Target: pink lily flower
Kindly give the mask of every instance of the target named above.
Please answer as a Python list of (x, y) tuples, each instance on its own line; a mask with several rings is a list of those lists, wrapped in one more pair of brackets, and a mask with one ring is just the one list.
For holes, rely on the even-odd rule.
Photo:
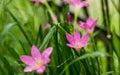
[(36, 46), (33, 45), (31, 49), (31, 52), (32, 56), (30, 56), (24, 55), (20, 56), (21, 61), (27, 65), (27, 66), (24, 70), (24, 72), (30, 72), (36, 70), (37, 73), (43, 73), (44, 72), (46, 68), (46, 64), (50, 62), (50, 58), (49, 57), (53, 49), (54, 48), (50, 47), (44, 50), (42, 54), (40, 53)]
[(39, 3), (43, 3), (47, 1), (45, 0), (32, 0), (34, 3), (36, 7)]
[(95, 21), (91, 18), (88, 18), (86, 22), (81, 22), (83, 21), (78, 22), (78, 25), (85, 30), (89, 32), (93, 32), (95, 27), (98, 20), (98, 17)]
[(71, 13), (67, 13), (67, 18), (69, 25), (72, 21), (72, 18), (70, 14)]
[(88, 45), (87, 40), (89, 37), (89, 33), (87, 33), (82, 37), (80, 39), (80, 33), (76, 30), (73, 37), (72, 35), (71, 35), (67, 33), (66, 35), (67, 41), (68, 39), (69, 44), (65, 44), (68, 46), (77, 50), (79, 50), (83, 47), (87, 46)]
[(51, 16), (53, 23), (57, 24), (58, 23), (57, 18), (57, 16), (54, 12)]
[(46, 24), (48, 25), (44, 26), (44, 29), (48, 29), (52, 27), (51, 26), (50, 24)]
[(73, 0), (63, 0), (63, 2), (66, 2), (73, 6), (76, 10), (82, 8), (82, 7), (86, 7), (90, 5), (89, 4), (87, 1)]

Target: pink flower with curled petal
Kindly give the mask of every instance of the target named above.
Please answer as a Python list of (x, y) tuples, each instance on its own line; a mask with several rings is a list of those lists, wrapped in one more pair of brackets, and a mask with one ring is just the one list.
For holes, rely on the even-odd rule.
[(30, 56), (24, 55), (20, 56), (21, 61), (27, 65), (27, 66), (24, 70), (24, 72), (30, 72), (36, 70), (37, 73), (44, 73), (44, 72), (46, 68), (46, 64), (50, 62), (50, 58), (49, 57), (52, 52), (53, 48), (51, 47), (48, 48), (44, 50), (42, 54), (40, 53), (36, 46), (33, 45), (31, 49), (31, 52), (32, 56)]
[(93, 32), (95, 27), (98, 20), (98, 17), (95, 21), (91, 18), (88, 18), (86, 22), (81, 22), (83, 21), (78, 22), (78, 25), (85, 30), (89, 32)]
[(66, 2), (73, 6), (75, 9), (76, 10), (80, 9), (80, 8), (89, 6), (89, 3), (87, 1), (75, 0), (63, 0), (63, 2)]
[(89, 33), (87, 33), (82, 37), (80, 39), (80, 33), (76, 30), (73, 37), (72, 35), (71, 35), (67, 33), (66, 35), (67, 41), (68, 39), (69, 44), (65, 44), (68, 46), (77, 50), (79, 50), (83, 47), (87, 46), (88, 45), (87, 40), (89, 37)]
[(67, 13), (67, 18), (69, 25), (72, 21), (72, 18), (70, 14), (71, 13)]

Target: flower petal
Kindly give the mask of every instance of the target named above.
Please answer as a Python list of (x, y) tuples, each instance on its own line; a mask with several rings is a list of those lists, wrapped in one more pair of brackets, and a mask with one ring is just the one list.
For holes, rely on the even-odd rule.
[(80, 47), (84, 47), (88, 45), (89, 44), (85, 41), (82, 41), (80, 45), (82, 46)]
[(38, 60), (42, 58), (40, 53), (37, 47), (33, 45), (31, 49), (31, 53), (33, 58), (35, 59), (33, 60)]
[(53, 48), (51, 47), (49, 47), (43, 51), (42, 55), (44, 58), (49, 57), (52, 52)]
[(84, 35), (83, 36), (81, 39), (81, 41), (87, 41), (87, 40), (89, 37), (89, 33), (87, 33)]
[(71, 44), (65, 44), (68, 46), (72, 48), (73, 48), (75, 47)]
[(90, 28), (93, 24), (94, 20), (92, 18), (88, 18), (86, 22), (87, 26)]
[(28, 65), (33, 65), (35, 63), (33, 58), (32, 57), (23, 55), (24, 56), (20, 56), (20, 58), (22, 61), (23, 62)]
[(67, 20), (69, 24), (72, 23), (72, 18), (70, 14), (71, 13), (67, 13)]
[(71, 35), (67, 33), (66, 36), (67, 39), (69, 43), (73, 43), (74, 41), (73, 36), (71, 36)]
[(98, 17), (94, 22), (93, 20), (93, 23), (91, 27), (90, 28), (91, 30), (95, 30), (94, 29), (98, 21)]
[(74, 41), (79, 41), (80, 39), (80, 34), (77, 29), (74, 34)]
[(24, 72), (30, 72), (34, 70), (30, 67), (32, 66), (27, 66), (24, 70)]
[(87, 1), (82, 1), (81, 4), (82, 7), (86, 7), (90, 5), (89, 4)]
[(88, 27), (85, 22), (80, 21), (78, 24), (79, 26), (85, 30), (88, 30)]
[(44, 73), (44, 72), (46, 68), (44, 65), (42, 66), (38, 69), (35, 71), (38, 73)]
[(50, 58), (49, 57), (45, 57), (47, 58), (44, 58), (44, 64), (46, 64), (50, 62)]

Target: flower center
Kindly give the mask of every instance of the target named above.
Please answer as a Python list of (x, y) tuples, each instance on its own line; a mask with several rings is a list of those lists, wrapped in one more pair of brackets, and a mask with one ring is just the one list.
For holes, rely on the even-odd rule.
[(75, 47), (76, 50), (79, 50), (81, 47), (79, 42), (77, 42), (74, 47)]
[(36, 63), (34, 67), (36, 69), (40, 68), (44, 63), (44, 61), (42, 60), (36, 60)]

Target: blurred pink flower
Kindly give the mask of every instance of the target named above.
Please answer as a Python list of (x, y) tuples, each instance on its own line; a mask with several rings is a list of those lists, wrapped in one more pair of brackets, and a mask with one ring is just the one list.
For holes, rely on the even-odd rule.
[(37, 48), (37, 47), (33, 45), (31, 49), (31, 52), (32, 56), (30, 56), (24, 55), (20, 56), (21, 61), (27, 65), (27, 66), (24, 70), (24, 72), (30, 72), (36, 70), (37, 73), (43, 73), (44, 72), (46, 68), (46, 64), (50, 62), (50, 58), (49, 57), (53, 49), (54, 48), (50, 47), (44, 50), (45, 51), (41, 54)]
[(98, 17), (95, 21), (91, 18), (88, 18), (86, 22), (84, 22), (80, 21), (78, 24), (80, 27), (89, 32), (93, 32), (95, 27), (98, 20)]
[(57, 24), (58, 23), (57, 19), (57, 15), (55, 14), (53, 14), (51, 15), (53, 23)]
[(75, 0), (63, 0), (63, 2), (66, 2), (73, 6), (76, 10), (80, 9), (80, 8), (89, 6), (89, 3), (87, 1)]
[(47, 1), (45, 0), (32, 0), (32, 3), (33, 1), (36, 7), (39, 3), (43, 3)]
[(80, 33), (76, 30), (73, 37), (72, 35), (71, 35), (67, 33), (66, 35), (67, 41), (68, 39), (69, 44), (66, 45), (77, 50), (79, 50), (83, 47), (87, 46), (88, 45), (87, 40), (89, 37), (89, 33), (86, 33), (81, 39), (80, 37)]
[(67, 18), (69, 25), (72, 21), (72, 18), (70, 14), (71, 13), (67, 13)]
[(52, 27), (51, 26), (50, 24), (46, 24), (48, 25), (44, 26), (44, 29), (48, 29)]
[(41, 4), (41, 0), (32, 0), (32, 3), (33, 1), (36, 7), (40, 2)]

